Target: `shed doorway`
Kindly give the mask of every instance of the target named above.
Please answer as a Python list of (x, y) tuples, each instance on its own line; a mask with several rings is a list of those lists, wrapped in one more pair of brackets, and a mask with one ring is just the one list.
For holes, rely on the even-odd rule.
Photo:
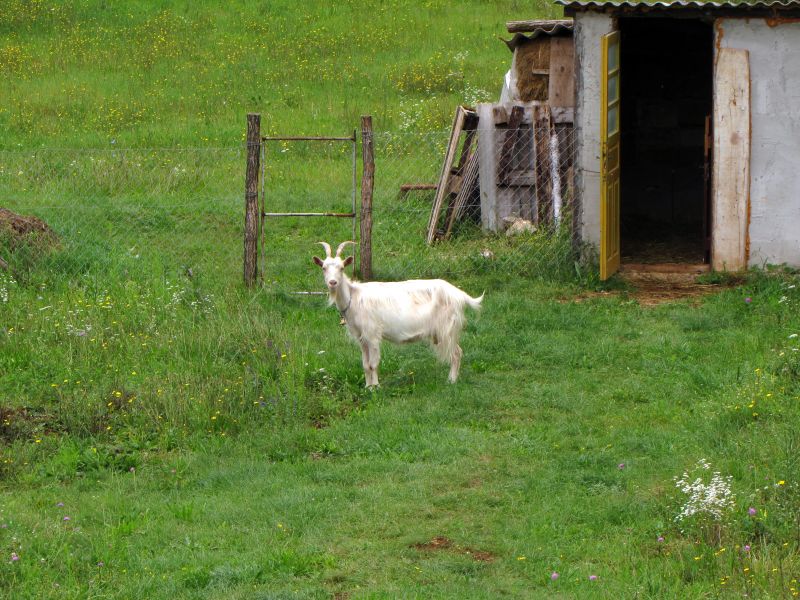
[(709, 139), (713, 97), (713, 31), (712, 24), (693, 19), (649, 18), (623, 18), (618, 21), (621, 38), (621, 157), (620, 242), (622, 264), (688, 263), (697, 264), (710, 262), (710, 188), (711, 160)]

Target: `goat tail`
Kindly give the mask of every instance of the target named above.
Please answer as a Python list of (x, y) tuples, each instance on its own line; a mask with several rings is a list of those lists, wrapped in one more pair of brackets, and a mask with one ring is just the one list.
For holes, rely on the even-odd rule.
[(481, 308), (481, 304), (485, 295), (485, 291), (480, 297), (474, 298), (470, 297), (469, 295), (465, 293), (465, 301), (468, 306), (472, 309), (478, 312)]

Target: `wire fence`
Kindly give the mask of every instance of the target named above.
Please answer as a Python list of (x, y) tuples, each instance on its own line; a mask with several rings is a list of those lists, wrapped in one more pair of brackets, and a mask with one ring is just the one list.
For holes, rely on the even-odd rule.
[[(48, 149), (0, 151), (0, 258), (17, 278), (44, 274), (67, 280), (83, 277), (170, 277), (177, 273), (213, 273), (227, 285), (241, 280), (242, 266), (245, 147), (223, 148), (107, 149)], [(570, 128), (557, 129), (557, 142), (549, 147), (547, 156), (537, 152), (535, 139), (515, 131), (499, 131), (494, 142), (497, 157), (494, 206), (488, 206), (480, 177), (486, 172), (476, 164), (481, 140), (475, 134), (465, 154), (466, 138), (457, 141), (456, 156), (462, 155), (447, 172), (447, 189), (437, 190), (444, 158), (452, 143), (450, 130), (432, 133), (380, 132), (374, 135), (375, 161), (372, 250), (375, 279), (451, 277), (490, 272), (552, 277), (574, 270), (572, 173), (574, 139)], [(263, 211), (268, 212), (312, 211), (350, 213), (359, 182), (353, 178), (354, 154), (352, 145), (309, 141), (274, 144), (263, 148)], [(265, 286), (285, 291), (320, 291), (323, 283), (310, 258), (322, 250), (315, 242), (338, 243), (358, 236), (358, 223), (351, 219), (291, 218), (264, 219), (261, 270)], [(358, 152), (357, 174), (362, 173)], [(495, 219), (487, 226), (489, 211)], [(434, 243), (426, 242), (432, 231)]]
[[(452, 166), (442, 175), (444, 159), (451, 141), (450, 132), (412, 136), (387, 133), (375, 135), (375, 188), (373, 206), (373, 269), (377, 278), (391, 279), (437, 277), (452, 277), (491, 272), (550, 277), (574, 271), (572, 162), (574, 158), (574, 139), (571, 128), (563, 128), (556, 137), (558, 148), (552, 155), (548, 146), (546, 166), (536, 158), (531, 128), (520, 131), (501, 131), (487, 142), (493, 147), (488, 151), (479, 150), (483, 141), (477, 131), (458, 141)], [(496, 179), (488, 184), (481, 181), (481, 175)], [(489, 162), (485, 167), (480, 165), (480, 159)]]
[(9, 270), (18, 276), (47, 273), (63, 279), (112, 277), (122, 275), (141, 277), (169, 275), (177, 270), (241, 271), (241, 224), (243, 148), (222, 148), (114, 149), (43, 149), (0, 152), (0, 210), (0, 253), (0, 257), (9, 264)]

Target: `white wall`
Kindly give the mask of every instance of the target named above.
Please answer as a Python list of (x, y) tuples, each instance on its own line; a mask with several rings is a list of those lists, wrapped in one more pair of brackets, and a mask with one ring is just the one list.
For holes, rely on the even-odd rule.
[(577, 145), (576, 186), (581, 205), (581, 240), (600, 246), (600, 166), (601, 58), (600, 37), (613, 31), (612, 19), (607, 15), (588, 11), (576, 13), (574, 35), (576, 59), (576, 107), (575, 122)]
[(771, 27), (762, 19), (727, 19), (717, 20), (715, 35), (721, 46), (748, 50), (750, 55), (751, 103), (750, 226), (749, 230), (750, 250), (749, 264), (753, 266), (785, 263), (800, 267), (800, 23), (787, 23)]

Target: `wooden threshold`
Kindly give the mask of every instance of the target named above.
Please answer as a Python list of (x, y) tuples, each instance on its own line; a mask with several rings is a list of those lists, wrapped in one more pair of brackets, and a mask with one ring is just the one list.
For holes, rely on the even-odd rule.
[(706, 263), (622, 263), (619, 270), (624, 273), (629, 273), (633, 272), (640, 273), (695, 273), (699, 274), (711, 272), (711, 265)]

